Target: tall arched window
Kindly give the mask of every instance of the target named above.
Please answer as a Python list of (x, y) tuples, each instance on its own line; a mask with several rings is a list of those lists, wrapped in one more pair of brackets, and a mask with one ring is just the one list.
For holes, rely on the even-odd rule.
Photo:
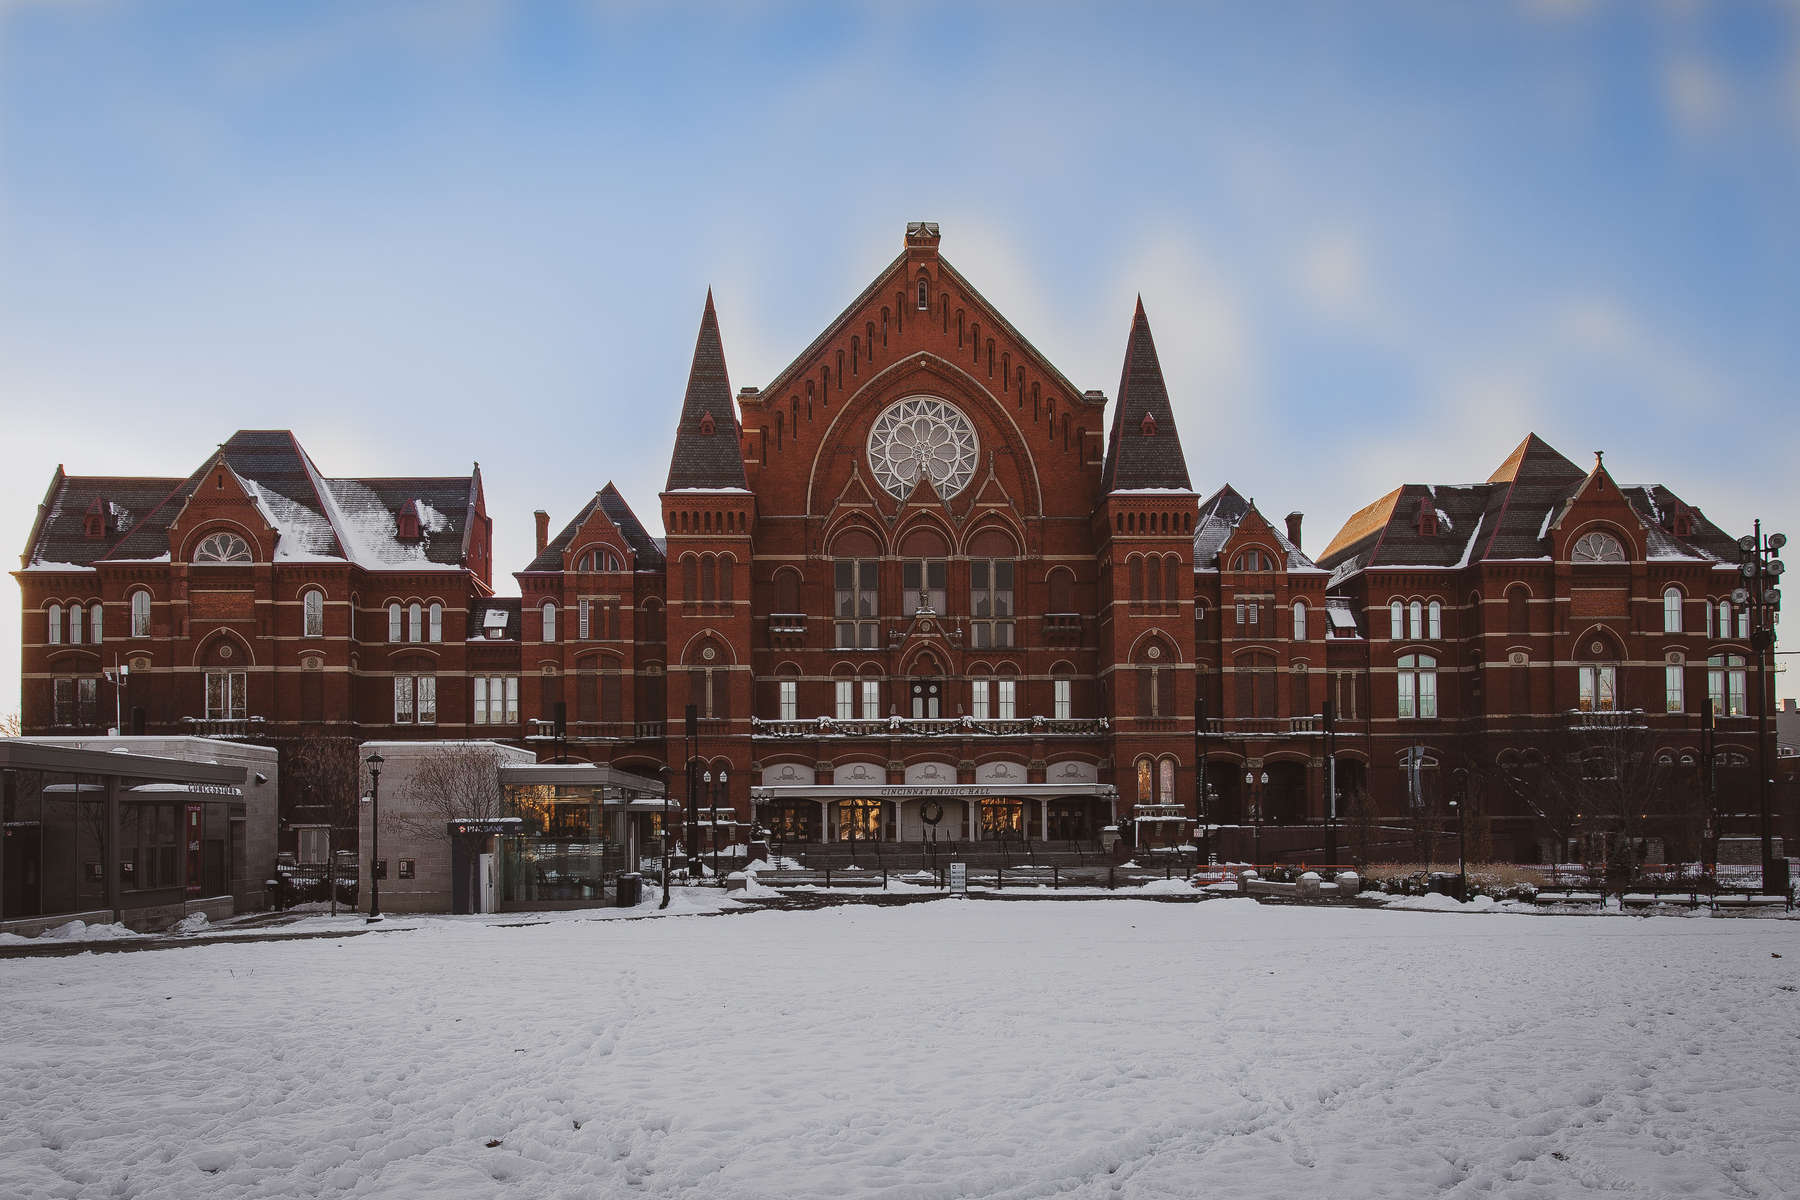
[(901, 546), (902, 566), (903, 612), (929, 610), (938, 614), (946, 613), (947, 544), (935, 530), (919, 529), (908, 535)]
[(1131, 555), (1128, 559), (1128, 600), (1134, 604), (1142, 603), (1145, 596), (1143, 556)]
[(1180, 557), (1172, 554), (1164, 557), (1163, 564), (1164, 581), (1163, 586), (1163, 599), (1166, 604), (1173, 605), (1178, 603), (1181, 595), (1180, 586)]
[(1408, 607), (1408, 622), (1409, 637), (1414, 640), (1422, 639), (1425, 635), (1423, 624), (1423, 604), (1418, 600), (1412, 600)]
[(46, 643), (52, 645), (62, 644), (63, 640), (63, 606), (58, 603), (52, 603), (46, 611)]
[(878, 588), (879, 548), (874, 538), (864, 531), (852, 529), (841, 534), (833, 541), (835, 645), (840, 648), (874, 648), (878, 643), (879, 632), (878, 609)]
[(151, 596), (148, 590), (138, 589), (130, 595), (131, 637), (141, 638), (150, 636), (151, 624)]
[(442, 642), (442, 629), (443, 607), (441, 603), (433, 602), (428, 608), (428, 641), (435, 643)]
[(1442, 606), (1440, 601), (1432, 599), (1427, 606), (1427, 637), (1432, 640), (1440, 640), (1442, 636)]
[(1432, 719), (1437, 717), (1436, 657), (1427, 654), (1403, 655), (1397, 663), (1398, 696), (1397, 715), (1403, 719), (1419, 718)]
[(1393, 600), (1390, 605), (1390, 640), (1403, 640), (1405, 636), (1404, 627), (1404, 604), (1398, 600)]
[(1146, 804), (1154, 802), (1154, 769), (1153, 762), (1149, 757), (1138, 759), (1136, 765), (1137, 789), (1136, 802)]
[(1176, 761), (1172, 758), (1163, 758), (1159, 764), (1159, 772), (1158, 803), (1166, 805), (1177, 803), (1175, 786), (1176, 772)]
[(309, 589), (302, 594), (303, 630), (302, 636), (310, 638), (324, 637), (324, 597), (322, 592), (316, 589)]
[(1138, 712), (1139, 717), (1171, 717), (1176, 715), (1175, 708), (1174, 687), (1177, 665), (1160, 642), (1153, 641), (1140, 649), (1135, 664), (1139, 687)]
[(1308, 615), (1306, 603), (1302, 600), (1295, 600), (1292, 606), (1292, 638), (1296, 641), (1304, 641), (1308, 639), (1307, 619)]
[(388, 604), (388, 641), (396, 643), (403, 639), (403, 609), (401, 604), (396, 601)]
[(1011, 539), (997, 530), (987, 530), (976, 536), (970, 545), (971, 601), (971, 641), (975, 648), (1008, 647), (1014, 644), (1013, 636), (1015, 552)]
[(69, 633), (69, 643), (73, 645), (80, 645), (83, 640), (84, 609), (80, 601), (70, 605), (68, 611)]
[(716, 560), (712, 554), (705, 554), (700, 557), (700, 584), (699, 597), (702, 602), (711, 602), (717, 599)]
[(103, 643), (103, 605), (99, 602), (94, 602), (89, 605), (89, 635), (91, 643), (98, 644)]
[(1663, 591), (1663, 632), (1668, 633), (1682, 633), (1682, 594), (1678, 588), (1671, 586)]
[(1075, 610), (1073, 573), (1065, 568), (1058, 568), (1051, 571), (1048, 578), (1048, 612), (1054, 614), (1073, 614)]
[(1731, 607), (1730, 601), (1721, 599), (1717, 604), (1717, 636), (1724, 638), (1732, 637)]
[(1506, 594), (1508, 617), (1508, 632), (1515, 634), (1524, 634), (1529, 632), (1529, 605), (1530, 597), (1529, 590), (1521, 583), (1507, 589)]
[(423, 630), (423, 609), (421, 603), (414, 601), (408, 607), (407, 638), (408, 642), (418, 642), (422, 640)]
[(555, 603), (547, 601), (541, 605), (541, 642), (552, 643), (558, 641), (557, 620), (557, 607)]

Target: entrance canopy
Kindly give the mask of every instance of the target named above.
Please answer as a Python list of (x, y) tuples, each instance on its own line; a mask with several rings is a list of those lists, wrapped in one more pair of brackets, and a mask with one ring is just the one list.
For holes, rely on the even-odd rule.
[(906, 800), (913, 799), (981, 799), (1002, 796), (1017, 798), (1049, 799), (1060, 798), (1115, 799), (1117, 794), (1116, 786), (1091, 783), (1017, 783), (990, 782), (975, 784), (931, 785), (823, 785), (776, 785), (751, 787), (752, 800), (807, 799), (819, 800), (858, 799)]

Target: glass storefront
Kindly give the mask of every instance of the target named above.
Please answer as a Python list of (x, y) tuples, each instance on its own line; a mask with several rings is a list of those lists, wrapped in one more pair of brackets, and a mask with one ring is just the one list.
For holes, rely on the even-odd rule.
[(503, 902), (510, 904), (603, 904), (606, 885), (629, 867), (624, 824), (629, 814), (605, 811), (602, 788), (590, 786), (549, 785), (510, 785), (503, 789), (507, 816), (520, 818), (517, 831), (501, 837)]

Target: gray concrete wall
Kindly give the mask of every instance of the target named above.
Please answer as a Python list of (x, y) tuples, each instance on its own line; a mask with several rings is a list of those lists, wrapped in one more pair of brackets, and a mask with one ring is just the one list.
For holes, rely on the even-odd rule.
[[(414, 784), (421, 766), (431, 755), (472, 750), (493, 758), (496, 789), (500, 764), (535, 763), (536, 755), (528, 750), (487, 741), (365, 742), (359, 749), (360, 773), (359, 836), (360, 906), (367, 911), (373, 874), (371, 848), (372, 821), (371, 778), (366, 759), (377, 751), (385, 761), (381, 767), (379, 853), (388, 865), (387, 876), (379, 882), (383, 912), (449, 912), (452, 907), (450, 841), (444, 831), (444, 814), (428, 804)], [(415, 873), (412, 879), (400, 879), (401, 860), (411, 860)]]

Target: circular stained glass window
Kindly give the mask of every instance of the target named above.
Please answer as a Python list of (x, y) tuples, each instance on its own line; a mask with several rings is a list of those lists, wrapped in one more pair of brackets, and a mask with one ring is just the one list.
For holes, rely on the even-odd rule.
[(946, 498), (956, 495), (971, 482), (978, 458), (978, 439), (966, 415), (943, 400), (927, 397), (911, 397), (892, 404), (877, 417), (870, 431), (868, 446), (870, 464), (878, 483), (895, 498), (905, 499), (923, 473), (928, 476), (939, 495)]

